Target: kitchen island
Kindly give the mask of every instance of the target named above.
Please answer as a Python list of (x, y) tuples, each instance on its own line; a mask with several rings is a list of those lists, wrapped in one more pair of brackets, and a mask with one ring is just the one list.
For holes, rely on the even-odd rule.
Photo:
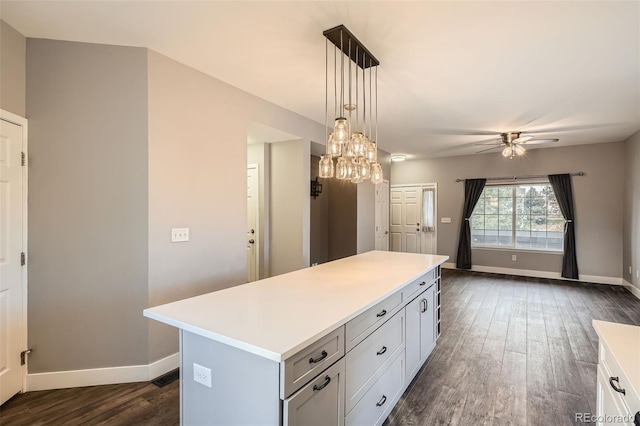
[(339, 260), (145, 310), (144, 315), (180, 329), (181, 406), (181, 423), (187, 425), (205, 424), (324, 425), (381, 424), (433, 349), (440, 332), (440, 265), (449, 258), (443, 256), (373, 251)]

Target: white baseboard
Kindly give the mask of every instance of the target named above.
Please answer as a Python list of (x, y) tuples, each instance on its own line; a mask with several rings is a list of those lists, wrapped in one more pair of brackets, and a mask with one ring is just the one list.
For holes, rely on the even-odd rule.
[(177, 353), (148, 365), (144, 365), (65, 371), (41, 373), (27, 374), (26, 379), (26, 391), (32, 391), (67, 388), (113, 384), (149, 381), (154, 379), (159, 376), (176, 368), (179, 366), (179, 354)]
[[(570, 281), (576, 281), (561, 277), (561, 273), (557, 272), (533, 270), (496, 267), (477, 265), (472, 265), (472, 271), (510, 275), (543, 278), (556, 279)], [(623, 285), (623, 281), (622, 278), (616, 277), (610, 277), (590, 275), (580, 275), (580, 281), (587, 282), (614, 285)], [(448, 269), (456, 269), (455, 263), (447, 262), (442, 265), (443, 268)]]
[(640, 299), (640, 288), (637, 287), (625, 280), (623, 280), (623, 284), (636, 298)]

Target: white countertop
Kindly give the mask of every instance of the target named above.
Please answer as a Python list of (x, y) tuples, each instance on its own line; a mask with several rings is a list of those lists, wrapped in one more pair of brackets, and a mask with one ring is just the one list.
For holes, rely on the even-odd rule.
[(283, 361), (308, 345), (344, 324), (427, 271), (447, 261), (449, 256), (414, 254), (380, 251), (373, 251), (312, 267), (144, 310), (144, 316), (278, 362)]
[(617, 323), (593, 320), (593, 326), (599, 337), (610, 349), (611, 353), (629, 381), (628, 385), (632, 387), (636, 395), (640, 395), (640, 327), (636, 326)]

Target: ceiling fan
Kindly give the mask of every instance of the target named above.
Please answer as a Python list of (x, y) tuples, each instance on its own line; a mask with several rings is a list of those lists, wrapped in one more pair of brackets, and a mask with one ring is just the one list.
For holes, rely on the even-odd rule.
[(543, 139), (539, 139), (532, 135), (525, 135), (521, 132), (509, 132), (501, 133), (499, 138), (494, 139), (475, 144), (484, 146), (491, 145), (491, 147), (477, 152), (478, 154), (500, 148), (502, 148), (502, 155), (507, 158), (512, 159), (516, 156), (521, 156), (525, 154), (526, 148), (522, 145), (527, 145), (551, 143), (560, 141), (556, 138), (552, 139), (547, 138)]

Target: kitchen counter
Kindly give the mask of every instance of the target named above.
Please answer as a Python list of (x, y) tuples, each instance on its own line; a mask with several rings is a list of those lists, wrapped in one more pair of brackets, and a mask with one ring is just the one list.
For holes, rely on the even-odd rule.
[(426, 271), (444, 263), (449, 256), (398, 253), (382, 251), (373, 251), (312, 267), (144, 310), (145, 316), (192, 333), (242, 350), (276, 362), (281, 362), (346, 323), (421, 275)]

